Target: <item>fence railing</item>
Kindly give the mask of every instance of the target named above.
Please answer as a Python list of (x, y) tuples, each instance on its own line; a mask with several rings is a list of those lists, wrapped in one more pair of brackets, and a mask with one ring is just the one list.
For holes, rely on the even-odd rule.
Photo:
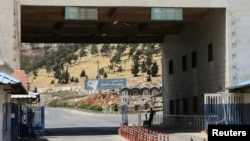
[[(204, 116), (200, 115), (158, 115), (156, 114), (153, 119), (152, 124), (153, 125), (164, 126), (162, 127), (169, 128), (175, 128), (190, 129), (205, 130), (206, 126), (204, 119)], [(143, 115), (145, 114), (139, 114), (138, 117), (138, 125), (143, 125), (143, 121), (147, 120), (145, 119), (147, 118)]]
[(168, 128), (173, 128), (192, 129), (205, 130), (206, 126), (205, 122), (204, 121), (204, 116), (198, 115), (164, 115), (163, 118), (164, 122), (164, 126)]

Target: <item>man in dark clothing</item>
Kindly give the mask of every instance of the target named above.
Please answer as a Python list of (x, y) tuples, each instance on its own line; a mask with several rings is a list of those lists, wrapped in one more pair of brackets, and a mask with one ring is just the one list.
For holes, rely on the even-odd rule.
[(154, 114), (155, 114), (155, 112), (151, 107), (149, 117), (148, 126), (151, 127), (152, 122)]

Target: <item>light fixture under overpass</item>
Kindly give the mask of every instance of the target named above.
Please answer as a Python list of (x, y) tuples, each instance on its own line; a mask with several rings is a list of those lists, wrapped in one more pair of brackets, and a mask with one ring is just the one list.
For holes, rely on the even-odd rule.
[(151, 20), (162, 21), (179, 21), (183, 20), (183, 9), (181, 8), (171, 8), (159, 7), (157, 8), (151, 8)]
[(116, 19), (113, 23), (114, 25), (118, 23), (118, 21)]
[(98, 20), (98, 9), (95, 7), (78, 7), (66, 6), (65, 9), (65, 19), (68, 20)]

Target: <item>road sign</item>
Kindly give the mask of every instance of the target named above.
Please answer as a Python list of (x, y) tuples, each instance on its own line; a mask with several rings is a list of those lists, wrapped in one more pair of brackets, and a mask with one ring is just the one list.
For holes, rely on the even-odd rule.
[(114, 89), (118, 89), (124, 87), (128, 86), (127, 85), (126, 79), (124, 78), (118, 78), (116, 79), (86, 79), (84, 85), (84, 89), (87, 90), (97, 90)]

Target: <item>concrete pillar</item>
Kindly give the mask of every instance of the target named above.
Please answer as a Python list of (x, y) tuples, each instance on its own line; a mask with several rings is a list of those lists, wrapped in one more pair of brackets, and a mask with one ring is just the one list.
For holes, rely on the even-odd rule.
[(20, 5), (18, 4), (19, 0), (0, 0), (0, 48), (0, 60), (4, 60), (3, 61), (8, 63), (12, 68), (16, 69), (20, 69), (20, 22)]

